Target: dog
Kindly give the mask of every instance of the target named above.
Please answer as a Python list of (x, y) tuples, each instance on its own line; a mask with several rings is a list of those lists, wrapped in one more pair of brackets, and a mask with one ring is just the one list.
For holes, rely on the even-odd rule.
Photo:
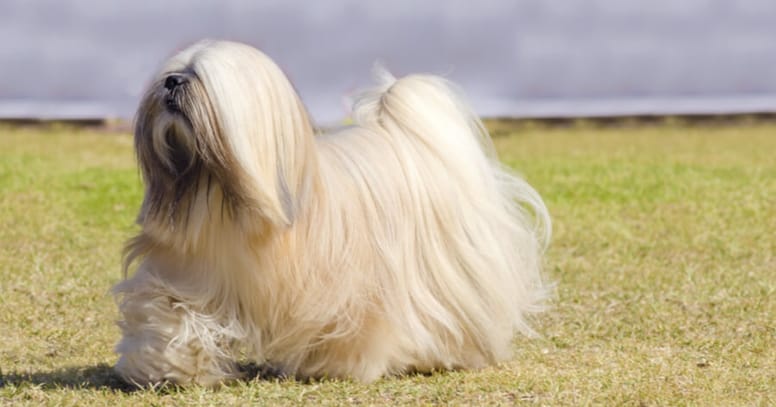
[(211, 386), (240, 377), (239, 363), (248, 360), (299, 378), (343, 378), (367, 382), (389, 375), (452, 369), (476, 369), (508, 359), (515, 333), (531, 334), (530, 315), (542, 309), (548, 290), (541, 271), (542, 257), (550, 238), (550, 217), (541, 197), (531, 186), (499, 164), (486, 129), (451, 82), (433, 75), (412, 75), (396, 79), (383, 70), (375, 87), (364, 91), (353, 101), (352, 125), (328, 132), (316, 131), (294, 87), (272, 59), (249, 45), (223, 41), (202, 41), (172, 56), (149, 86), (136, 113), (134, 143), (145, 191), (137, 222), (141, 230), (125, 247), (124, 280), (114, 288), (120, 315), (117, 371), (125, 380), (143, 386), (166, 382)]

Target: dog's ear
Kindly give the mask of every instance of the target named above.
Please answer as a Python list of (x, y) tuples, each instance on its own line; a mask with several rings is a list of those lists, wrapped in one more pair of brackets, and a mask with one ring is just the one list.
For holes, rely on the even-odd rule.
[(259, 203), (258, 208), (265, 218), (277, 226), (289, 226), (293, 224), (301, 195), (315, 169), (316, 158), (312, 127), (305, 109), (294, 90), (283, 76), (273, 78), (274, 83), (260, 85), (265, 90), (251, 99), (253, 115), (239, 121), (245, 124), (238, 131), (252, 129), (252, 133), (245, 132), (234, 137), (245, 146), (245, 151), (253, 151), (252, 156), (241, 155), (240, 161), (252, 179), (252, 183), (257, 187), (256, 194)]
[(245, 176), (239, 189), (249, 195), (249, 202), (268, 221), (277, 226), (288, 226), (293, 224), (301, 193), (308, 185), (316, 163), (312, 124), (299, 96), (282, 71), (272, 60), (257, 50), (241, 44), (221, 43), (212, 45), (195, 58), (193, 67), (205, 87), (217, 117), (222, 138), (226, 141), (236, 162)]

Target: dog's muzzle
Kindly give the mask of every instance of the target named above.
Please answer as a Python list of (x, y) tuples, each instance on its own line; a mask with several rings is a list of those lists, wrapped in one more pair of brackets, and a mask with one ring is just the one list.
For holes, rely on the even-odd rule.
[(166, 77), (164, 81), (164, 87), (167, 92), (164, 99), (166, 107), (171, 111), (175, 113), (180, 113), (180, 104), (178, 100), (183, 87), (188, 81), (185, 75), (179, 74), (171, 74)]

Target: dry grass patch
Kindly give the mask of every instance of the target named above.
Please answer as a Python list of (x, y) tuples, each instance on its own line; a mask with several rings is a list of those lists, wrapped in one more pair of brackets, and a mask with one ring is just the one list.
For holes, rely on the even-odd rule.
[(555, 221), (555, 237), (546, 262), (548, 276), (558, 284), (553, 309), (536, 320), (542, 340), (517, 339), (513, 361), (487, 370), (385, 379), (369, 385), (343, 381), (304, 383), (287, 380), (254, 380), (214, 389), (167, 389), (130, 392), (113, 374), (116, 309), (107, 291), (120, 277), (120, 246), (129, 233), (142, 194), (128, 136), (98, 134), (65, 128), (39, 129), (0, 128), (0, 402), (63, 405), (214, 404), (408, 404), (665, 405), (776, 405), (776, 158), (776, 126), (769, 125), (715, 128), (668, 126), (622, 129), (569, 128), (561, 129), (523, 128), (516, 132), (500, 128), (496, 144), (504, 162), (519, 169), (544, 196)]

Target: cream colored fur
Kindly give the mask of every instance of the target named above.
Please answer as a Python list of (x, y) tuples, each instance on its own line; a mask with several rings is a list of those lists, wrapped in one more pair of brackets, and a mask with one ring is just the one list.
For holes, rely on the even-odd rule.
[[(173, 57), (151, 85), (138, 111), (136, 137), (138, 157), (147, 189), (138, 221), (143, 230), (127, 245), (127, 264), (138, 262), (136, 273), (115, 288), (121, 315), (118, 372), (128, 380), (143, 385), (167, 381), (208, 385), (240, 376), (235, 363), (246, 360), (270, 365), (297, 377), (339, 377), (370, 381), (385, 375), (439, 369), (478, 368), (508, 359), (514, 334), (531, 332), (526, 315), (540, 309), (545, 292), (540, 273), (541, 254), (549, 238), (551, 220), (535, 189), (499, 165), (486, 131), (449, 82), (436, 76), (414, 75), (397, 80), (384, 73), (380, 85), (358, 97), (353, 108), (353, 126), (316, 135), (301, 101), (283, 73), (268, 57), (246, 45), (227, 42), (201, 42)], [(171, 93), (163, 85), (170, 74), (183, 74), (188, 81)]]

